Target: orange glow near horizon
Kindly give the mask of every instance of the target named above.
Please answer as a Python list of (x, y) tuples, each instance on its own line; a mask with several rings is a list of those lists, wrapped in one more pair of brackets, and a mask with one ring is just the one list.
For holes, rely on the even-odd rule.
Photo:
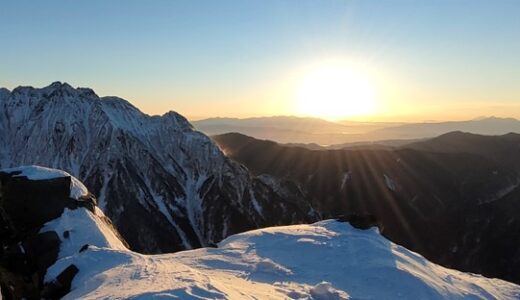
[(147, 113), (161, 115), (170, 110), (176, 111), (191, 120), (197, 120), (215, 117), (246, 118), (278, 116), (312, 117), (335, 121), (388, 122), (461, 121), (488, 116), (520, 118), (520, 104), (514, 102), (515, 94), (497, 94), (498, 102), (485, 95), (476, 95), (472, 92), (453, 90), (442, 87), (437, 88), (427, 82), (415, 83), (410, 80), (410, 74), (400, 71), (392, 65), (376, 64), (362, 57), (330, 57), (309, 61), (301, 61), (296, 64), (285, 65), (283, 69), (276, 69), (269, 75), (247, 85), (216, 85), (203, 89), (179, 85), (174, 82), (166, 87), (158, 85), (122, 86), (102, 86), (98, 88), (90, 84), (82, 84), (86, 86), (93, 86), (100, 95), (116, 95), (126, 99)]

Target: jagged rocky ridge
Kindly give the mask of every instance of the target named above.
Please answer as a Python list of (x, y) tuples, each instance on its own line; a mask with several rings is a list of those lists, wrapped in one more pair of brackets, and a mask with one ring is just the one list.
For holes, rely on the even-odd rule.
[(315, 221), (317, 216), (298, 186), (288, 181), (276, 180), (268, 176), (252, 177), (246, 168), (228, 159), (208, 137), (194, 130), (185, 118), (172, 111), (162, 116), (150, 116), (143, 113), (126, 101), (116, 97), (99, 97), (89, 88), (73, 88), (65, 83), (56, 82), (45, 88), (19, 87), (11, 91), (0, 89), (0, 168), (34, 164), (65, 170), (83, 181), (98, 199), (100, 208), (111, 218), (118, 229), (134, 250), (147, 253), (176, 251), (212, 244), (231, 234), (265, 226)]
[(308, 225), (296, 225), (266, 228), (230, 236), (215, 247), (158, 255), (144, 255), (130, 251), (111, 224), (95, 204), (96, 200), (78, 180), (61, 171), (33, 166), (0, 171), (0, 209), (3, 232), (0, 259), (0, 285), (4, 299), (136, 299), (167, 298), (196, 299), (402, 299), (517, 299), (520, 295), (520, 287), (507, 282), (443, 268), (428, 261), (423, 257), (385, 239), (376, 228), (369, 228), (376, 221), (366, 217), (346, 218), (351, 224), (336, 220), (328, 220)]

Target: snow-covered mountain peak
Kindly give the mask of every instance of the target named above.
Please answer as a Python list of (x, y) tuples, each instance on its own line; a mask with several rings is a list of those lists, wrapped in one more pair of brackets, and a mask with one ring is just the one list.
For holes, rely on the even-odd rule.
[(20, 96), (40, 96), (48, 98), (58, 96), (62, 97), (66, 96), (71, 97), (75, 96), (80, 92), (67, 83), (63, 83), (58, 81), (56, 81), (45, 87), (41, 88), (35, 88), (31, 86), (19, 86), (12, 90), (12, 94)]
[(42, 88), (45, 89), (51, 89), (53, 90), (58, 89), (64, 87), (71, 87), (68, 83), (59, 81), (54, 81), (56, 82), (52, 82), (49, 86)]
[[(24, 109), (24, 118), (36, 118), (44, 115), (60, 119), (70, 120), (81, 118), (76, 114), (84, 114), (92, 111), (102, 115), (107, 118), (111, 125), (120, 128), (133, 131), (133, 133), (139, 133), (142, 127), (150, 126), (155, 127), (163, 125), (168, 126), (172, 129), (192, 130), (192, 126), (184, 117), (173, 111), (171, 111), (159, 117), (156, 116), (152, 117), (142, 112), (136, 107), (126, 100), (115, 96), (99, 97), (92, 89), (80, 87), (74, 88), (67, 83), (57, 81), (45, 87), (41, 88), (36, 88), (29, 86), (21, 86), (16, 88), (11, 92), (5, 88), (0, 91), (0, 100), (5, 99), (5, 107), (8, 118)], [(67, 111), (63, 111), (65, 107)]]
[(71, 85), (65, 82), (56, 81), (52, 83), (49, 86), (42, 88), (43, 91), (47, 93), (51, 93), (58, 90), (66, 90), (70, 91), (75, 90)]
[(86, 98), (99, 98), (99, 96), (94, 92), (95, 91), (89, 88), (79, 87), (75, 89), (79, 92), (79, 94), (82, 96)]
[(5, 88), (1, 87), (3, 88), (0, 88), (0, 100), (1, 100), (6, 97), (7, 97), (10, 92), (9, 89)]
[(100, 98), (100, 100), (102, 100), (105, 105), (113, 107), (122, 109), (135, 111), (136, 113), (140, 113), (141, 115), (145, 115), (145, 114), (139, 111), (140, 110), (126, 100), (122, 98), (114, 96), (105, 96)]
[(167, 125), (182, 129), (183, 130), (193, 130), (193, 126), (192, 125), (185, 117), (174, 111), (170, 111), (161, 116), (161, 117), (167, 124)]
[(125, 100), (117, 97), (98, 97), (92, 90), (80, 88), (76, 89), (65, 83), (56, 82), (45, 88), (20, 87), (7, 94), (0, 103), (0, 124), (0, 168), (35, 164), (63, 170), (85, 182), (87, 187), (97, 196), (100, 206), (114, 221), (133, 249), (145, 252), (173, 251), (217, 242), (230, 234), (264, 226), (297, 223), (316, 220), (317, 216), (299, 189), (283, 184), (265, 185), (255, 178), (243, 167), (227, 158), (207, 136), (194, 130), (189, 122), (182, 116), (172, 111), (160, 116), (149, 116)]

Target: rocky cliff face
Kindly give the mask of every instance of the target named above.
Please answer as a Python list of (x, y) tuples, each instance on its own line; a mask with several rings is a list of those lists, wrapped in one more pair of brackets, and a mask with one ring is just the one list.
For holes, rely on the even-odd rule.
[(126, 101), (115, 97), (98, 97), (92, 90), (84, 88), (73, 88), (67, 84), (56, 82), (45, 88), (19, 87), (12, 91), (0, 90), (0, 167), (35, 164), (65, 170), (83, 181), (92, 193), (97, 196), (100, 208), (109, 216), (133, 249), (142, 252), (168, 252), (197, 247), (214, 243), (231, 234), (264, 226), (305, 222), (316, 220), (316, 215), (297, 185), (272, 179), (252, 177), (246, 168), (228, 159), (208, 137), (194, 130), (187, 120), (175, 112), (170, 112), (162, 116), (150, 116), (143, 113)]
[(88, 248), (90, 243), (95, 242), (98, 247), (108, 247), (116, 249), (127, 249), (127, 244), (96, 205), (96, 199), (79, 181), (65, 172), (33, 166), (0, 170), (0, 285), (3, 297), (7, 299), (57, 299), (69, 292), (71, 281), (79, 270), (75, 265), (69, 263), (64, 271), (52, 281), (44, 280), (49, 267), (58, 261)]

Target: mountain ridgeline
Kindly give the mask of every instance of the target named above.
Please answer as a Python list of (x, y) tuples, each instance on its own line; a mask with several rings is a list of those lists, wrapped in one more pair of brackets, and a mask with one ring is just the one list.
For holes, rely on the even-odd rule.
[(311, 150), (300, 147), (291, 147), (232, 133), (213, 137), (228, 156), (244, 164), (256, 175), (265, 174), (294, 181), (304, 187), (315, 208), (326, 218), (335, 217), (345, 214), (371, 214), (376, 216), (384, 226), (383, 234), (395, 242), (420, 253), (435, 262), (449, 267), (513, 281), (520, 282), (520, 251), (520, 215), (520, 134), (512, 133), (500, 136), (486, 136), (457, 132), (452, 132), (433, 139), (414, 143), (394, 149), (377, 149)]
[(227, 158), (207, 136), (194, 130), (185, 118), (172, 111), (162, 116), (150, 116), (143, 113), (126, 101), (116, 97), (99, 97), (89, 88), (73, 88), (65, 83), (56, 82), (44, 88), (19, 87), (11, 91), (0, 89), (0, 168), (34, 164), (65, 170), (82, 181), (97, 198), (100, 207), (112, 220), (132, 249), (145, 253), (169, 252), (214, 244), (230, 234), (267, 226), (317, 221), (317, 215), (305, 199), (300, 188), (291, 182), (266, 176), (254, 177), (241, 165)]
[(485, 136), (456, 132), (394, 148), (388, 146), (314, 151), (300, 147), (282, 145), (237, 134), (215, 136), (214, 141), (194, 129), (185, 118), (174, 112), (159, 116), (146, 115), (126, 101), (116, 97), (99, 97), (89, 88), (72, 88), (69, 84), (56, 82), (45, 88), (19, 87), (13, 90), (0, 89), (0, 168), (35, 164), (63, 170), (80, 179), (96, 197), (98, 205), (112, 221), (132, 250), (144, 253), (162, 253), (213, 245), (232, 234), (263, 227), (312, 222), (322, 218), (339, 218), (353, 220), (351, 216), (376, 216), (373, 223), (379, 225), (386, 237), (423, 255), (434, 262), (448, 267), (519, 282), (520, 254), (520, 218), (517, 213), (520, 209), (520, 135), (512, 133), (500, 136)]

